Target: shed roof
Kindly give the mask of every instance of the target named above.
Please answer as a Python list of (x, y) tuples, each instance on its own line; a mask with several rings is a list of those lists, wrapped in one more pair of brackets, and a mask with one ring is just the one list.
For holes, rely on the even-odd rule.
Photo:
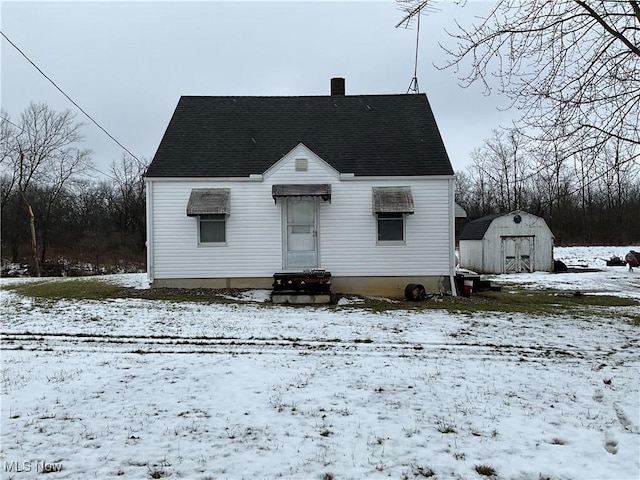
[(461, 233), (459, 240), (482, 240), (485, 234), (493, 220), (506, 214), (493, 214), (474, 220), (470, 222), (466, 225)]
[(452, 175), (453, 171), (428, 100), (425, 94), (397, 95), (305, 96), (294, 97), (194, 96), (181, 97), (147, 173), (147, 177), (244, 177), (253, 174), (261, 174), (301, 142), (340, 173), (352, 173), (358, 176), (397, 176)]

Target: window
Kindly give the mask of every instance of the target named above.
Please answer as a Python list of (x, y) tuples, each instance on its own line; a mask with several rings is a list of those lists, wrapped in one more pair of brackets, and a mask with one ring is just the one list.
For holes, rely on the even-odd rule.
[(226, 188), (211, 188), (207, 189), (192, 189), (190, 195), (187, 205), (186, 212), (187, 216), (198, 218), (197, 231), (198, 244), (226, 244), (226, 219), (230, 212), (230, 189)]
[(207, 214), (203, 215), (199, 215), (199, 243), (226, 243), (226, 215), (222, 214)]
[(404, 213), (377, 213), (377, 242), (404, 242), (405, 233), (404, 218)]
[(414, 214), (414, 203), (411, 188), (406, 186), (395, 186), (391, 187), (372, 187), (372, 198), (373, 212), (376, 216), (377, 234), (377, 244), (394, 243), (396, 244), (405, 242), (405, 222), (406, 214)]

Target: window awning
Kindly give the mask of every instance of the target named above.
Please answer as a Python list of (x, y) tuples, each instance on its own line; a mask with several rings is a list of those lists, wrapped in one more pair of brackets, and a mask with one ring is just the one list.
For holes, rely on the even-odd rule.
[(414, 213), (414, 203), (410, 187), (373, 187), (373, 213)]
[(331, 184), (281, 184), (272, 186), (272, 195), (274, 200), (280, 197), (320, 197), (325, 201), (331, 201)]
[(215, 189), (192, 189), (186, 211), (187, 216), (193, 216), (213, 214), (230, 214), (230, 189), (226, 188), (217, 188)]

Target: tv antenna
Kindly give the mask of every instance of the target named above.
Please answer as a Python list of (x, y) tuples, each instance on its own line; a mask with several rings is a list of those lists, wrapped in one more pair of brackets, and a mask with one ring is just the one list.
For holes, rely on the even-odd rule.
[(404, 18), (396, 25), (396, 29), (402, 26), (405, 28), (410, 28), (415, 19), (416, 22), (416, 40), (415, 51), (414, 74), (409, 86), (407, 93), (419, 93), (419, 88), (417, 75), (418, 59), (420, 24), (420, 18), (423, 10), (430, 12), (438, 10), (429, 4), (433, 4), (435, 0), (396, 0), (399, 7), (405, 14)]

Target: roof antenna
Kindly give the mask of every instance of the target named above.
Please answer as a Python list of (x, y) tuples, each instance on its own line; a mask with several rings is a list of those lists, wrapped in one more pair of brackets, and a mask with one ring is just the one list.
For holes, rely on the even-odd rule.
[(419, 93), (419, 88), (417, 74), (420, 25), (420, 17), (423, 9), (427, 9), (430, 11), (434, 11), (433, 7), (427, 5), (433, 0), (396, 0), (400, 7), (400, 9), (406, 13), (405, 17), (396, 25), (396, 28), (404, 25), (405, 28), (409, 28), (414, 18), (417, 18), (414, 68), (414, 74), (407, 91), (407, 94), (411, 92), (417, 94)]
[(420, 25), (420, 15), (417, 16), (416, 39), (415, 55), (414, 70), (414, 75), (407, 91), (407, 94), (411, 92), (416, 93), (414, 94), (419, 94), (419, 90), (417, 74), (418, 58), (419, 39)]

